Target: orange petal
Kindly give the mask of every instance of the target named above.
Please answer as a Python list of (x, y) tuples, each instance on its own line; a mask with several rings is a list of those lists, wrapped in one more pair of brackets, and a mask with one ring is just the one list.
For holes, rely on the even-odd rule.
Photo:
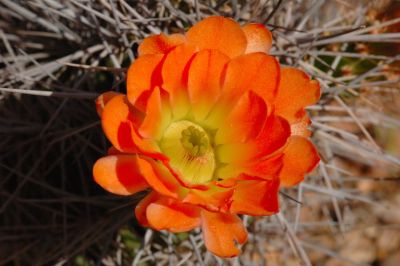
[(130, 103), (134, 105), (140, 96), (146, 91), (151, 91), (154, 87), (162, 85), (161, 71), (162, 61), (165, 55), (159, 54), (150, 55), (145, 55), (140, 57), (133, 62), (129, 68), (127, 74), (126, 87), (127, 85), (127, 96)]
[(291, 133), (290, 130), (290, 126), (286, 120), (281, 117), (275, 115), (271, 115), (267, 120), (259, 134), (254, 142), (258, 150), (257, 155), (259, 157), (268, 155), (272, 153), (283, 146), (286, 142)]
[(142, 56), (148, 54), (165, 54), (167, 53), (175, 47), (185, 42), (186, 40), (185, 36), (181, 34), (170, 34), (172, 35), (158, 34), (160, 35), (155, 35), (145, 38), (138, 48), (138, 52), (139, 56)]
[(93, 168), (93, 175), (96, 182), (102, 187), (106, 190), (112, 193), (120, 195), (130, 195), (150, 187), (142, 176), (137, 166), (137, 156), (133, 155), (111, 155), (100, 159), (96, 162)]
[(212, 110), (206, 122), (210, 125), (219, 125), (223, 120), (242, 94), (249, 90), (251, 90), (264, 99), (267, 103), (271, 103), (276, 95), (279, 79), (279, 65), (274, 57), (261, 53), (253, 53), (249, 54), (243, 55), (232, 60), (227, 64), (225, 78), (223, 86), (222, 95)]
[(300, 120), (304, 114), (304, 107), (316, 103), (320, 97), (320, 87), (318, 81), (310, 79), (307, 74), (300, 70), (288, 67), (281, 69), (281, 79), (278, 91), (274, 103), (276, 109), (276, 113), (288, 120), (291, 123)]
[(139, 223), (143, 226), (150, 227), (149, 223), (147, 219), (146, 211), (148, 206), (152, 203), (156, 201), (160, 196), (157, 192), (153, 191), (152, 191), (141, 200), (137, 205), (135, 209), (135, 215)]
[(210, 212), (203, 209), (201, 213), (202, 220), (202, 224), (203, 238), (207, 249), (214, 254), (220, 257), (233, 257), (239, 255), (240, 251), (236, 245), (237, 243), (242, 244), (247, 241), (247, 232), (242, 222), (238, 216), (231, 214), (226, 213)]
[(311, 131), (307, 128), (310, 126), (311, 122), (311, 121), (307, 115), (306, 112), (301, 119), (301, 120), (293, 124), (291, 124), (291, 129), (292, 135), (302, 136), (303, 137), (307, 138), (311, 136)]
[(188, 68), (190, 61), (194, 55), (196, 51), (194, 47), (189, 45), (180, 45), (170, 52), (166, 57), (165, 61), (163, 65), (162, 72), (163, 83), (162, 88), (168, 92), (170, 96), (171, 106), (174, 115), (177, 117), (181, 116), (181, 117), (185, 116), (188, 111), (190, 107), (187, 92), (187, 88)]
[(267, 102), (271, 102), (275, 96), (277, 91), (279, 80), (279, 64), (274, 57), (261, 53), (253, 53), (251, 54), (247, 54), (231, 60), (227, 67), (226, 75), (224, 85), (223, 87), (224, 93), (228, 93), (234, 96), (238, 95), (239, 97), (244, 91), (251, 90), (261, 97)]
[(255, 139), (251, 139), (247, 142), (237, 143), (229, 143), (217, 146), (216, 151), (220, 162), (227, 163), (236, 163), (247, 162), (271, 154), (280, 148), (286, 143), (287, 139), (290, 135), (290, 127), (286, 120), (278, 116), (272, 115), (266, 119), (266, 121), (259, 135)]
[(252, 23), (244, 26), (242, 29), (246, 36), (247, 41), (247, 45), (245, 53), (247, 54), (250, 53), (259, 52), (268, 53), (268, 52), (272, 45), (272, 35), (271, 33), (264, 25), (256, 23)]
[(212, 181), (213, 184), (218, 187), (225, 188), (233, 188), (236, 184), (237, 182), (238, 181), (233, 178), (231, 179), (226, 179), (216, 180)]
[(240, 98), (231, 112), (226, 118), (215, 136), (215, 142), (218, 144), (222, 144), (232, 142), (245, 142), (249, 139), (254, 138), (258, 135), (264, 123), (267, 116), (267, 106), (263, 99), (251, 91), (248, 91)]
[(95, 103), (96, 105), (96, 110), (99, 116), (100, 117), (101, 117), (103, 110), (108, 101), (112, 99), (114, 96), (119, 95), (119, 93), (111, 91), (110, 91), (103, 93), (97, 98)]
[(149, 204), (146, 211), (146, 215), (149, 225), (153, 228), (157, 230), (167, 230), (173, 232), (185, 232), (193, 229), (200, 226), (200, 209), (195, 206), (189, 204), (185, 204), (171, 198), (161, 197), (154, 202)]
[(245, 170), (244, 173), (250, 176), (269, 180), (277, 176), (282, 167), (283, 156), (281, 152), (271, 157), (263, 158), (249, 162), (245, 163), (244, 166)]
[[(107, 152), (107, 155), (115, 155), (124, 154), (124, 153), (120, 151), (116, 148), (113, 146), (109, 147), (109, 148)], [(139, 152), (139, 151), (140, 150), (136, 151)]]
[(162, 135), (164, 129), (169, 125), (171, 118), (171, 113), (169, 108), (166, 102), (162, 100), (159, 88), (155, 88), (152, 92), (147, 101), (146, 110), (146, 114), (140, 127), (139, 130), (140, 135), (146, 138), (160, 139)]
[(147, 160), (142, 158), (138, 158), (137, 162), (140, 172), (149, 185), (155, 190), (159, 193), (166, 196), (177, 198), (179, 193), (184, 189), (182, 188), (176, 179), (162, 163), (154, 160), (149, 159)]
[(277, 176), (282, 168), (283, 162), (283, 153), (279, 153), (271, 157), (263, 158), (256, 159), (251, 161), (228, 164), (217, 169), (216, 176), (224, 180), (235, 179), (240, 179), (239, 176), (244, 176), (241, 174), (245, 174), (246, 179), (261, 179), (270, 180)]
[(239, 24), (232, 19), (216, 16), (212, 16), (201, 21), (192, 27), (187, 33), (188, 42), (196, 46), (201, 50), (206, 49), (213, 49), (218, 50), (223, 53), (232, 58), (240, 55), (244, 53), (247, 44), (246, 37)]
[(234, 213), (250, 215), (255, 216), (261, 216), (270, 215), (278, 212), (279, 210), (278, 196), (279, 184), (279, 179), (271, 179), (273, 180), (265, 181), (256, 180), (248, 181), (240, 181), (236, 187), (235, 186), (235, 191), (233, 196), (233, 200), (230, 211)]
[(196, 119), (201, 120), (206, 116), (219, 96), (221, 88), (222, 74), (225, 66), (229, 60), (229, 57), (216, 50), (203, 50), (196, 54), (189, 67), (188, 80), (188, 91), (194, 114)]
[(137, 126), (141, 121), (141, 114), (128, 104), (127, 100), (125, 95), (119, 95), (112, 98), (103, 109), (102, 117), (102, 121), (103, 131), (114, 147), (121, 151), (131, 152), (133, 153), (137, 150), (137, 146), (133, 141), (132, 136), (131, 129)]
[(281, 185), (285, 187), (289, 187), (297, 184), (303, 180), (306, 173), (308, 173), (314, 169), (320, 160), (317, 151), (312, 143), (308, 140), (300, 136), (292, 136), (288, 139), (288, 143), (284, 150), (283, 167), (280, 173), (280, 179)]
[(211, 186), (208, 190), (204, 191), (193, 189), (189, 191), (189, 192), (182, 201), (188, 203), (196, 205), (201, 206), (206, 209), (212, 211), (220, 211), (227, 212), (232, 202), (233, 189), (229, 188), (225, 188), (216, 186)]
[(126, 95), (119, 95), (114, 97), (108, 102), (103, 110), (102, 117), (102, 121), (103, 131), (114, 147), (121, 151), (129, 153), (135, 153), (139, 150), (143, 153), (152, 157), (160, 157), (160, 151), (156, 143), (150, 140), (145, 140), (140, 137), (135, 130), (141, 122), (142, 118), (141, 119), (142, 114), (129, 104), (125, 96)]

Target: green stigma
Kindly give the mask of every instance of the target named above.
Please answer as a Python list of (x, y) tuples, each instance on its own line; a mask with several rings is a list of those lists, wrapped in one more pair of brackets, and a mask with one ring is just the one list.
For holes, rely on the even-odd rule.
[(193, 184), (200, 184), (208, 182), (212, 180), (216, 166), (216, 162), (214, 154), (214, 150), (212, 147), (210, 137), (202, 127), (188, 120), (181, 120), (170, 124), (165, 130), (163, 135), (159, 143), (161, 151), (167, 156), (168, 156), (170, 165), (181, 177), (184, 181)]
[(184, 129), (181, 133), (181, 138), (180, 140), (183, 146), (187, 151), (189, 154), (195, 157), (202, 156), (206, 153), (209, 146), (209, 140), (205, 132), (198, 129), (193, 126), (189, 126), (188, 128)]

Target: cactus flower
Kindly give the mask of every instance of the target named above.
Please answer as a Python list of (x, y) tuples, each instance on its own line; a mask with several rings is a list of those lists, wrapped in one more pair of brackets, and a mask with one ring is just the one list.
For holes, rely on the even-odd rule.
[(278, 195), (279, 188), (297, 185), (320, 161), (315, 147), (308, 139), (310, 133), (306, 127), (311, 123), (304, 108), (316, 102), (320, 96), (319, 83), (300, 70), (288, 67), (281, 67), (276, 59), (268, 54), (272, 41), (272, 34), (262, 24), (249, 24), (242, 26), (228, 18), (214, 16), (197, 23), (184, 34), (156, 35), (145, 38), (138, 49), (139, 56), (130, 66), (127, 73), (127, 95), (109, 92), (102, 95), (97, 99), (96, 106), (100, 116), (104, 133), (112, 145), (107, 156), (99, 159), (94, 165), (93, 172), (95, 181), (107, 191), (120, 195), (129, 195), (145, 190), (150, 191), (136, 207), (135, 214), (140, 224), (158, 230), (167, 230), (171, 232), (184, 232), (200, 227), (206, 248), (219, 257), (234, 257), (240, 253), (240, 245), (247, 241), (247, 231), (238, 215), (265, 216), (279, 212)]

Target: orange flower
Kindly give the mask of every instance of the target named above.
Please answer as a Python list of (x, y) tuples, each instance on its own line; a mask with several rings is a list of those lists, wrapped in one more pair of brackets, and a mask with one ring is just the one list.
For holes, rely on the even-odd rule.
[(93, 173), (97, 183), (110, 192), (121, 195), (129, 195), (147, 189), (151, 191), (136, 207), (136, 217), (142, 225), (158, 230), (182, 232), (201, 227), (205, 244), (208, 250), (221, 257), (233, 257), (241, 252), (236, 245), (246, 243), (247, 233), (238, 215), (243, 214), (255, 216), (270, 215), (279, 212), (278, 199), (278, 186), (292, 186), (302, 181), (303, 177), (315, 167), (319, 160), (316, 150), (307, 138), (310, 134), (307, 128), (310, 122), (303, 107), (318, 101), (320, 94), (318, 82), (310, 79), (304, 72), (293, 68), (281, 68), (277, 60), (268, 54), (272, 39), (271, 33), (261, 24), (249, 24), (242, 27), (233, 20), (221, 17), (209, 17), (192, 27), (186, 34), (158, 35), (146, 38), (139, 47), (139, 56), (130, 67), (127, 74), (127, 95), (107, 93), (97, 99), (97, 107), (105, 134), (112, 144), (109, 155), (98, 160), (94, 166)]

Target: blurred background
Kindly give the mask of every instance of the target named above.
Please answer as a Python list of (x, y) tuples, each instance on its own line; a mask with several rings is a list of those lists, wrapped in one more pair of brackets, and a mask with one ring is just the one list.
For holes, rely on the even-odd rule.
[[(316, 265), (373, 265), (396, 266), (400, 264), (400, 2), (387, 0), (249, 0), (153, 0), (0, 0), (0, 265)], [(222, 260), (207, 252), (203, 245), (199, 230), (186, 234), (170, 234), (166, 232), (154, 232), (138, 225), (132, 209), (145, 193), (127, 197), (109, 195), (93, 182), (91, 171), (93, 163), (106, 152), (109, 145), (102, 132), (93, 101), (100, 93), (110, 90), (125, 92), (125, 70), (135, 58), (138, 45), (143, 38), (151, 34), (183, 32), (198, 21), (210, 15), (221, 15), (234, 18), (242, 24), (253, 22), (263, 23), (273, 32), (274, 44), (271, 52), (282, 64), (299, 67), (320, 81), (323, 91), (320, 102), (308, 109), (313, 121), (313, 142), (317, 145), (322, 160), (318, 168), (298, 187), (282, 191), (280, 200), (281, 210), (279, 215), (261, 218), (243, 217), (249, 231), (249, 241), (243, 248), (243, 254), (235, 259)]]

